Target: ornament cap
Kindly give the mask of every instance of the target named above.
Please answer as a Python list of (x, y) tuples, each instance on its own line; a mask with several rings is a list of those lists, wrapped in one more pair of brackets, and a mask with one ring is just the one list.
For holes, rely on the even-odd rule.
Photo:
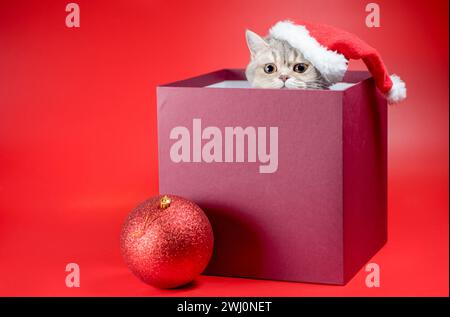
[(164, 195), (160, 200), (160, 207), (161, 209), (165, 209), (169, 207), (170, 207), (171, 201), (171, 199), (166, 195)]

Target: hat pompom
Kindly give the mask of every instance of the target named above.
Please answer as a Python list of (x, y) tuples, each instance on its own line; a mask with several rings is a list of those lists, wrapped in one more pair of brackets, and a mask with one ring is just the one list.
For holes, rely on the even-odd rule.
[(394, 74), (389, 77), (390, 78), (393, 84), (386, 96), (389, 103), (389, 104), (393, 104), (398, 103), (405, 99), (406, 97), (406, 86), (403, 80), (398, 76)]

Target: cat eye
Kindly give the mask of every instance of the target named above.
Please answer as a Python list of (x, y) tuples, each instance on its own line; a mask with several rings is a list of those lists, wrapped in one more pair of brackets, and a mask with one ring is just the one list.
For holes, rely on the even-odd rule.
[(268, 74), (270, 74), (274, 73), (277, 69), (275, 64), (271, 63), (264, 65), (264, 72)]
[(298, 73), (303, 73), (307, 70), (309, 65), (305, 63), (297, 63), (299, 64), (295, 64), (293, 70)]

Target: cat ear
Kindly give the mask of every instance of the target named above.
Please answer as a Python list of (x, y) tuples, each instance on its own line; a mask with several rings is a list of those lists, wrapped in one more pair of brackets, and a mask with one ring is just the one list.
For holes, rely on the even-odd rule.
[(246, 38), (248, 47), (251, 53), (252, 57), (260, 50), (268, 47), (268, 44), (257, 34), (247, 29), (246, 32)]

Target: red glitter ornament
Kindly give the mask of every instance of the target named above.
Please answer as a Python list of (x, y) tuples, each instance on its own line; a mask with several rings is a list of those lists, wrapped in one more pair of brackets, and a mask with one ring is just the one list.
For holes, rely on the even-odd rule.
[(132, 272), (145, 282), (158, 288), (174, 288), (188, 283), (195, 279), (206, 267), (211, 257), (213, 248), (213, 234), (211, 226), (204, 212), (194, 203), (186, 199), (172, 195), (157, 196), (143, 202), (130, 213), (123, 226), (121, 236), (121, 251), (127, 265)]

